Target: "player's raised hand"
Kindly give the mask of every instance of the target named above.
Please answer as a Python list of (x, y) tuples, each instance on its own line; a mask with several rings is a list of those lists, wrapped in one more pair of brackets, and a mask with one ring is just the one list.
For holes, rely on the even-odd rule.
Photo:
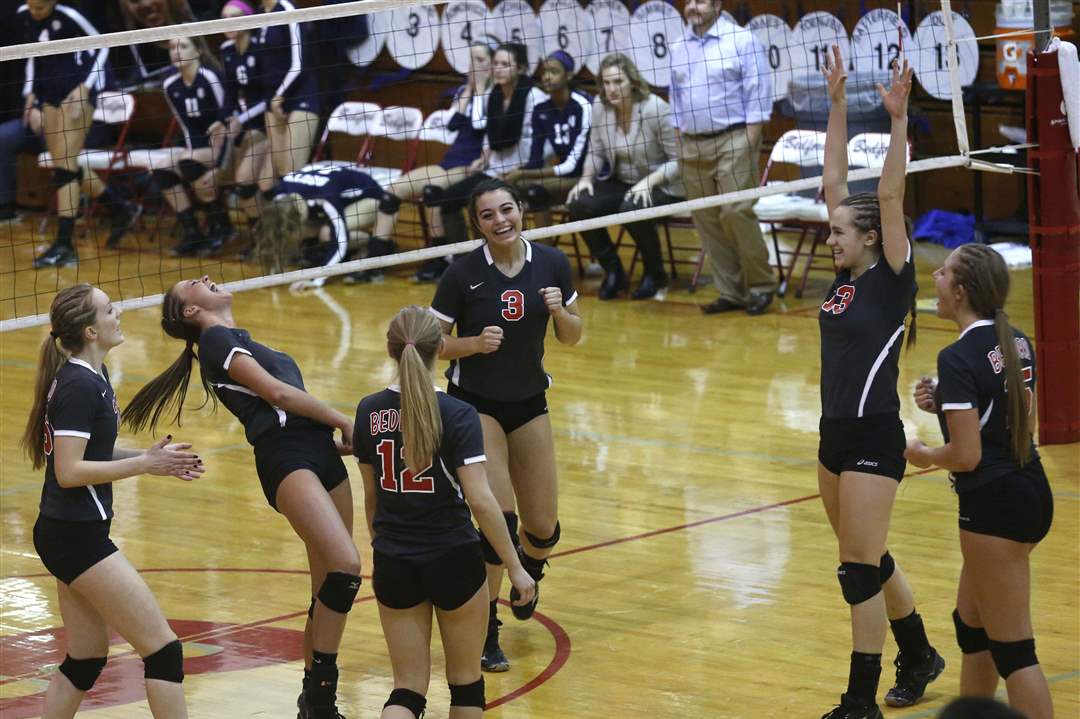
[(876, 88), (883, 101), (883, 105), (892, 118), (899, 119), (906, 118), (907, 114), (909, 97), (911, 92), (913, 71), (905, 57), (902, 64), (895, 60), (892, 65), (892, 82), (887, 92), (882, 84), (878, 83)]
[(560, 313), (563, 308), (563, 299), (561, 289), (557, 287), (543, 287), (539, 291), (550, 314), (555, 315)]
[(930, 377), (924, 375), (917, 383), (914, 390), (913, 397), (917, 406), (924, 411), (931, 413), (936, 413), (938, 408), (934, 397), (936, 386), (936, 381)]
[(476, 352), (480, 354), (486, 354), (494, 352), (499, 349), (503, 338), (503, 329), (498, 326), (487, 326), (483, 330), (476, 338), (477, 344)]
[(846, 102), (846, 85), (847, 75), (839, 46), (833, 44), (831, 59), (826, 53), (825, 62), (821, 70), (826, 80), (830, 100), (832, 104), (838, 104)]

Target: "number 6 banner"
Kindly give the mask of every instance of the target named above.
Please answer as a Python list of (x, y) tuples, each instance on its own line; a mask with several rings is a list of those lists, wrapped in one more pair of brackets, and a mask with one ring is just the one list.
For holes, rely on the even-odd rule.
[(394, 9), (390, 14), (391, 32), (387, 44), (390, 52), (397, 64), (405, 68), (414, 70), (423, 67), (433, 59), (438, 41), (439, 16), (434, 6), (406, 6)]
[(685, 31), (681, 15), (674, 7), (663, 0), (648, 0), (636, 8), (631, 18), (632, 28), (632, 58), (645, 79), (654, 87), (668, 87), (670, 80), (670, 44), (681, 40)]
[(587, 40), (581, 36), (585, 25), (580, 21), (584, 12), (575, 0), (547, 0), (540, 9), (539, 15), (542, 31), (542, 56), (546, 57), (559, 49), (567, 53), (575, 60), (575, 74), (583, 67), (587, 44)]

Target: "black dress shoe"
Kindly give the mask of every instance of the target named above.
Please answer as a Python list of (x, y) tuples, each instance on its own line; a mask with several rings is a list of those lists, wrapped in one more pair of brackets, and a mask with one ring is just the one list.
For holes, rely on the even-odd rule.
[(623, 269), (620, 265), (617, 269), (609, 271), (605, 276), (598, 293), (599, 300), (610, 300), (616, 298), (621, 292), (626, 291), (629, 287), (629, 283)]
[(721, 297), (713, 301), (700, 307), (702, 313), (708, 315), (728, 312), (736, 310), (743, 309), (743, 306), (725, 298)]
[(65, 244), (53, 243), (44, 253), (34, 259), (33, 264), (34, 269), (39, 269), (49, 267), (60, 267), (77, 264), (78, 260), (77, 253), (73, 246)]
[(771, 304), (773, 299), (773, 292), (761, 292), (751, 291), (749, 300), (746, 307), (747, 314), (753, 316), (759, 315), (765, 313), (767, 309)]
[(642, 280), (638, 288), (631, 294), (631, 299), (636, 300), (643, 300), (652, 298), (662, 289), (667, 287), (668, 282), (666, 277), (655, 277), (652, 275), (645, 275)]

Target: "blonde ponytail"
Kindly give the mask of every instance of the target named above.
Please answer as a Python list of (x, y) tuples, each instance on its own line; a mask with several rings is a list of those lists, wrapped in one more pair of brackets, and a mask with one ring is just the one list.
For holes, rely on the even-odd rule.
[(437, 319), (424, 308), (417, 306), (410, 306), (401, 310), (391, 322), (387, 335), (389, 354), (398, 361), (401, 396), (401, 417), (400, 424), (404, 445), (404, 456), (407, 468), (415, 474), (427, 468), (433, 461), (442, 433), (442, 422), (431, 373), (442, 337), (442, 331)]

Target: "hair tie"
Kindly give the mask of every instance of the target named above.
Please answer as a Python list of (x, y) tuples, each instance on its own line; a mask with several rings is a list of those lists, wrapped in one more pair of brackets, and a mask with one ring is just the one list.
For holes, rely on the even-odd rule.
[(229, 7), (235, 7), (242, 12), (246, 16), (255, 14), (254, 8), (246, 2), (242, 0), (228, 0), (221, 9), (223, 10)]
[(572, 73), (575, 66), (574, 59), (566, 52), (560, 49), (549, 54), (548, 58), (556, 61), (563, 65), (567, 73)]
[(409, 340), (405, 341), (405, 346), (413, 346), (415, 349), (416, 344), (415, 341)]

